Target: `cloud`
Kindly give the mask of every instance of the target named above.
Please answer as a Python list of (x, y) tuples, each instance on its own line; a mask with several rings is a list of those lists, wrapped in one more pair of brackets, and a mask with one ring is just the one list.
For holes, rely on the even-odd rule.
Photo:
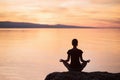
[(40, 13), (55, 13), (59, 14), (60, 12), (65, 13), (63, 12), (68, 12), (70, 10), (68, 8), (56, 7), (54, 8), (44, 8), (32, 10), (37, 13), (37, 12)]
[(120, 0), (89, 0), (90, 2), (100, 4), (120, 4)]
[(116, 18), (118, 19), (92, 19), (95, 20), (105, 22), (118, 24), (120, 25), (120, 18)]
[(120, 18), (112, 20), (103, 20), (108, 22), (112, 23), (110, 22), (117, 24), (119, 24), (120, 26)]
[[(109, 22), (111, 21), (105, 19), (115, 20), (120, 17), (119, 14), (119, 5), (109, 5), (111, 6), (101, 5), (103, 4), (110, 3), (110, 4), (114, 2), (115, 3), (120, 2), (117, 0), (98, 0), (3, 0), (1, 1), (0, 2), (0, 20), (20, 21), (31, 22), (46, 23), (58, 24), (60, 24), (58, 23), (65, 24), (63, 23), (68, 24), (74, 23), (75, 25), (85, 23), (83, 24), (94, 23), (94, 19), (92, 22), (91, 18), (95, 18), (100, 19), (101, 17), (104, 19), (100, 21), (103, 22)], [(117, 21), (113, 21), (113, 23), (118, 23)], [(95, 4), (92, 4), (88, 1), (90, 1)]]
[(25, 14), (18, 12), (10, 12), (8, 13), (0, 12), (0, 21), (14, 21), (18, 22), (16, 21), (21, 22), (29, 22), (27, 21), (31, 22), (35, 21), (34, 22), (38, 21), (38, 19), (34, 17), (30, 14), (29, 15), (24, 13)]

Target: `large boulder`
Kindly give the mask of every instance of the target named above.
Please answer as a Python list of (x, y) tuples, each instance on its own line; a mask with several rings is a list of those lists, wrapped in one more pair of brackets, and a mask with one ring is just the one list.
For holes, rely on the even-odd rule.
[(88, 72), (90, 73), (86, 72), (54, 72), (49, 74), (48, 74), (45, 79), (46, 80), (120, 80), (120, 73), (115, 73), (101, 72)]

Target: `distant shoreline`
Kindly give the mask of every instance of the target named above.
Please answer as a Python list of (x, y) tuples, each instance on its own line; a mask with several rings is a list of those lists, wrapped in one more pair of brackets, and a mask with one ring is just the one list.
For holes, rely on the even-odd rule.
[(5, 21), (1, 21), (0, 24), (0, 29), (11, 29), (9, 28), (14, 29), (14, 28), (17, 29), (22, 29), (20, 28), (25, 29), (31, 28), (31, 29), (35, 28), (35, 29), (39, 28), (37, 29), (41, 28), (45, 28), (50, 29), (48, 28), (55, 29), (59, 29), (57, 28), (66, 29), (120, 29), (120, 27), (94, 27), (80, 26), (68, 25), (58, 24), (54, 25), (42, 24), (29, 23), (25, 22), (15, 22)]

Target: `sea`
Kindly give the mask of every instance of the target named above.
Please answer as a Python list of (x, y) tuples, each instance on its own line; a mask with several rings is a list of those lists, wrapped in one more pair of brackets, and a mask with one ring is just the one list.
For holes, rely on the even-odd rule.
[(5, 29), (7, 28), (1, 28), (0, 31), (0, 80), (44, 80), (46, 76), (50, 73), (55, 72), (61, 72), (68, 71), (61, 62), (58, 61), (61, 59), (67, 59), (67, 51), (72, 48), (72, 47), (71, 43), (72, 39), (78, 39), (78, 48), (82, 50), (83, 52), (83, 59), (87, 60), (88, 59), (92, 60), (87, 65), (83, 71), (86, 72), (102, 71), (104, 72), (119, 73), (120, 71), (120, 29), (100, 29), (78, 28), (80, 29), (73, 28), (67, 29), (69, 28), (33, 28), (11, 28)]

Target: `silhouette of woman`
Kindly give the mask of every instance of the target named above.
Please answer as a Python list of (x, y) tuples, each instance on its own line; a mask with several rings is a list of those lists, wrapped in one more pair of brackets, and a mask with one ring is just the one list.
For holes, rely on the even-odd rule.
[[(82, 71), (84, 69), (88, 62), (90, 62), (90, 60), (84, 60), (82, 56), (83, 52), (83, 51), (77, 48), (78, 42), (78, 40), (77, 39), (73, 39), (72, 42), (72, 44), (73, 48), (69, 50), (68, 49), (67, 55), (68, 53), (68, 56), (66, 60), (60, 59), (60, 62), (63, 62), (64, 66), (70, 71)], [(69, 63), (68, 63), (70, 59), (71, 59), (70, 65)]]

